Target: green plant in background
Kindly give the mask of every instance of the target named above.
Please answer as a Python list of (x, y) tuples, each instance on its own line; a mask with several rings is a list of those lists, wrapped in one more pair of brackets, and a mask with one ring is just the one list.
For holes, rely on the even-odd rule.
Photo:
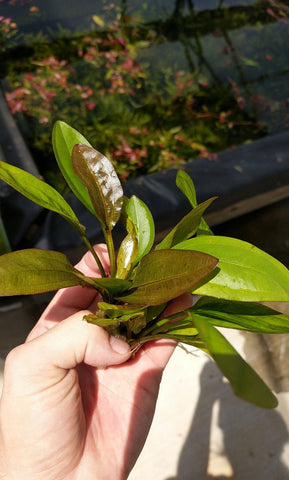
[[(50, 139), (50, 132), (60, 113), (63, 120), (73, 125), (112, 162), (121, 180), (182, 165), (199, 157), (217, 158), (216, 152), (266, 136), (278, 122), (281, 129), (286, 128), (288, 111), (288, 94), (285, 80), (287, 56), (276, 54), (284, 37), (278, 37), (278, 29), (285, 30), (288, 12), (272, 2), (261, 2), (248, 6), (224, 7), (214, 10), (185, 9), (181, 3), (172, 16), (155, 8), (156, 22), (146, 20), (145, 1), (131, 7), (136, 17), (127, 11), (124, 2), (122, 7), (99, 0), (97, 14), (90, 16), (91, 26), (87, 35), (77, 32), (44, 29), (38, 32), (40, 36), (32, 41), (31, 33), (23, 32), (23, 42), (28, 49), (25, 58), (15, 55), (4, 57), (2, 74), (6, 99), (12, 113), (16, 118), (28, 142), (40, 172), (48, 182), (62, 192), (63, 186), (62, 179), (55, 170)], [(263, 26), (276, 26), (276, 35), (270, 30), (270, 40)], [(267, 78), (268, 71), (273, 78)]]
[[(62, 196), (51, 186), (26, 172), (0, 161), (0, 178), (34, 202), (59, 214), (69, 222), (79, 234), (94, 257), (100, 272), (100, 278), (86, 276), (74, 267), (63, 253), (36, 249), (21, 250), (5, 254), (0, 257), (0, 292), (2, 296), (40, 293), (74, 285), (89, 286), (96, 289), (102, 296), (96, 311), (85, 317), (87, 321), (107, 329), (111, 334), (119, 336), (129, 342), (133, 353), (146, 342), (162, 338), (167, 338), (199, 348), (210, 355), (230, 382), (236, 394), (248, 401), (265, 408), (274, 408), (277, 404), (276, 398), (252, 368), (244, 361), (216, 327), (232, 328), (260, 333), (289, 333), (289, 317), (257, 302), (274, 301), (289, 301), (289, 272), (280, 262), (249, 243), (231, 238), (213, 235), (202, 215), (215, 199), (198, 204), (193, 180), (183, 171), (179, 170), (176, 179), (177, 185), (190, 202), (192, 208), (162, 240), (159, 244), (154, 245), (154, 222), (148, 207), (137, 196), (125, 197), (118, 177), (110, 161), (92, 147), (80, 133), (63, 122), (56, 122), (53, 131), (53, 148), (61, 171), (70, 188), (101, 225), (107, 246), (111, 265), (110, 277), (106, 276), (100, 260), (86, 235), (86, 230)], [(166, 316), (164, 312), (169, 302), (187, 291), (201, 296), (194, 306), (174, 315)], [(126, 231), (117, 253), (114, 245), (113, 228), (121, 218)]]

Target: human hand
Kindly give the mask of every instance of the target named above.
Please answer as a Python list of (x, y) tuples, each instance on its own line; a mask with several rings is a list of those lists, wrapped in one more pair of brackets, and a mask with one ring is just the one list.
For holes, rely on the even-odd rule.
[[(89, 287), (70, 287), (59, 291), (47, 308), (24, 344), (16, 348), (8, 355), (5, 368), (3, 390), (0, 406), (0, 478), (7, 480), (121, 480), (126, 479), (140, 453), (145, 441), (152, 421), (162, 373), (175, 347), (175, 342), (164, 340), (149, 343), (142, 347), (133, 359), (128, 345), (123, 341), (110, 336), (104, 329), (83, 321), (83, 316), (94, 310), (100, 298), (96, 291)], [(168, 314), (175, 313), (191, 306), (191, 295), (182, 295), (168, 307)], [(96, 276), (95, 264), (88, 252), (76, 267), (87, 275)], [(96, 249), (106, 270), (109, 271), (109, 263), (105, 245), (98, 245)]]

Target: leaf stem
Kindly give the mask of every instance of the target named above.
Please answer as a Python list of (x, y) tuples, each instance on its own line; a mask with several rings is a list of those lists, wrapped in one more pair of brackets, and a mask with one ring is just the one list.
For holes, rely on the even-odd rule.
[(93, 256), (97, 264), (101, 274), (102, 278), (105, 278), (106, 276), (103, 266), (100, 259), (95, 251), (92, 246), (88, 239), (85, 235), (82, 235), (83, 240), (86, 245)]
[(112, 234), (111, 230), (109, 230), (103, 229), (104, 234), (106, 243), (107, 244), (108, 252), (110, 260), (111, 268), (111, 278), (115, 278), (116, 270), (116, 260), (115, 251)]

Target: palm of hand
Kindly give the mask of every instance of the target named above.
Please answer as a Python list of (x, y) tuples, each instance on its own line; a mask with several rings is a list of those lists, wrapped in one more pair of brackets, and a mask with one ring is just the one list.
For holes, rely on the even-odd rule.
[[(21, 382), (12, 378), (9, 393), (9, 367), (7, 372), (6, 393), (2, 402), (2, 425), (16, 423), (16, 434), (12, 433), (8, 455), (8, 463), (13, 466), (13, 478), (57, 480), (98, 480), (107, 479), (122, 480), (126, 479), (136, 460), (143, 446), (152, 421), (162, 373), (174, 349), (174, 342), (165, 341), (147, 343), (135, 357), (120, 365), (109, 366), (105, 369), (93, 367), (83, 362), (75, 362), (76, 368), (59, 368), (55, 365), (45, 366), (45, 351), (38, 370), (35, 364), (35, 354), (29, 357), (33, 365), (25, 364), (22, 370), (20, 364)], [(41, 335), (53, 331), (52, 327), (75, 314), (79, 317), (83, 308), (93, 311), (99, 299), (94, 290), (89, 288), (74, 287), (58, 292), (29, 336), (24, 348), (29, 350), (29, 342), (35, 340), (41, 345)], [(168, 314), (180, 311), (191, 305), (191, 297), (182, 296), (169, 306)], [(91, 255), (86, 255), (77, 267), (86, 274), (95, 275), (91, 262)], [(103, 255), (103, 263), (108, 265), (104, 250), (97, 251)], [(98, 331), (103, 336), (104, 331), (91, 325), (93, 332)], [(61, 351), (66, 340), (61, 335), (60, 339)], [(17, 458), (17, 464), (14, 469), (13, 458)], [(96, 349), (102, 348), (101, 343), (95, 345)], [(127, 360), (127, 355), (121, 362)], [(17, 430), (19, 426), (21, 435)]]
[[(83, 364), (78, 366), (77, 371), (71, 371), (49, 391), (49, 396), (45, 390), (41, 406), (47, 413), (42, 422), (41, 432), (45, 431), (46, 445), (41, 461), (44, 473), (45, 464), (49, 464), (50, 458), (55, 459), (49, 473), (45, 471), (46, 478), (71, 480), (86, 479), (126, 479), (142, 448), (152, 420), (162, 368), (154, 363), (151, 353), (153, 346), (149, 346), (139, 352), (136, 358), (123, 365), (98, 370)], [(39, 458), (36, 445), (43, 445), (43, 438), (37, 438), (37, 433), (34, 437), (35, 458)], [(35, 417), (35, 427), (39, 426)]]
[[(72, 450), (70, 440), (67, 446), (70, 453), (70, 460), (67, 467), (79, 459), (76, 468), (66, 476), (71, 480), (83, 478), (89, 479), (102, 478), (126, 479), (142, 448), (152, 420), (162, 369), (156, 365), (150, 355), (150, 351), (153, 347), (151, 346), (140, 352), (136, 358), (121, 366), (109, 367), (104, 370), (97, 370), (82, 364), (78, 368), (79, 383), (83, 394), (82, 402), (72, 402), (71, 407), (75, 409), (74, 419), (70, 424), (71, 432), (65, 432), (65, 439), (71, 439), (76, 430), (74, 421), (78, 418), (78, 429), (81, 433), (76, 444)], [(78, 389), (78, 385), (74, 384), (74, 388)], [(104, 472), (103, 477), (100, 472)]]

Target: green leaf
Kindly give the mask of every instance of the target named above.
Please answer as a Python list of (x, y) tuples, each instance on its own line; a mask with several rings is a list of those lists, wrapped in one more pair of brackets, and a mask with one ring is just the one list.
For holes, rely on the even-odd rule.
[(91, 282), (88, 279), (72, 266), (67, 258), (64, 254), (48, 250), (28, 249), (5, 254), (0, 257), (0, 295), (3, 296), (33, 294), (51, 291), (66, 287), (77, 285), (84, 285)]
[(99, 302), (98, 305), (99, 310), (97, 310), (95, 314), (90, 314), (83, 317), (90, 323), (95, 324), (99, 326), (106, 327), (111, 325), (115, 325), (120, 323), (129, 321), (131, 326), (132, 322), (143, 325), (144, 312), (138, 307), (133, 308), (129, 306), (124, 305), (120, 306), (116, 305), (112, 305), (105, 302)]
[(135, 271), (135, 274), (132, 285), (132, 291), (125, 296), (121, 297), (124, 302), (137, 304), (156, 305), (166, 302), (190, 290), (210, 273), (214, 270), (218, 262), (216, 258), (196, 252), (189, 252), (177, 250), (160, 250), (154, 251), (143, 257)]
[(110, 326), (113, 325), (119, 324), (119, 319), (117, 318), (108, 318), (104, 316), (101, 315), (102, 312), (97, 312), (94, 314), (89, 314), (84, 316), (83, 318), (89, 323), (105, 328)]
[(185, 329), (183, 334), (171, 332), (162, 333), (156, 334), (152, 334), (152, 335), (148, 337), (142, 336), (140, 338), (140, 343), (144, 338), (144, 341), (167, 338), (175, 341), (178, 343), (184, 343), (186, 344), (194, 347), (200, 349), (208, 354), (210, 353), (206, 350), (206, 347), (204, 342), (200, 335), (190, 335), (188, 330), (186, 333)]
[(266, 306), (252, 302), (240, 302), (206, 297), (202, 297), (190, 310), (193, 316), (198, 315), (198, 318), (202, 318), (215, 326), (244, 330), (252, 332), (267, 334), (282, 333), (289, 333), (289, 317)]
[(151, 322), (159, 317), (165, 309), (167, 305), (167, 302), (165, 302), (165, 303), (157, 305), (152, 306), (148, 306), (145, 311), (146, 321), (147, 324)]
[[(195, 187), (192, 179), (186, 172), (182, 170), (178, 170), (176, 178), (176, 184), (186, 197), (194, 209), (197, 205), (197, 200)], [(197, 235), (203, 234), (204, 235), (214, 235), (204, 218), (201, 219), (199, 230), (197, 230)]]
[(133, 315), (140, 314), (144, 314), (143, 310), (139, 305), (135, 306), (129, 305), (110, 304), (106, 302), (98, 302), (98, 308), (111, 318), (117, 318), (121, 317), (125, 314), (127, 314), (131, 316)]
[(133, 266), (138, 250), (138, 244), (135, 230), (132, 224), (132, 229), (123, 240), (119, 248), (117, 259), (117, 267), (116, 278), (123, 279), (127, 278)]
[(96, 324), (100, 326), (105, 326), (114, 325), (120, 323), (126, 322), (130, 332), (138, 333), (145, 327), (146, 323), (145, 317), (145, 313), (144, 309), (140, 306), (120, 305), (109, 304), (105, 302), (98, 302), (98, 310), (95, 315), (89, 315), (88, 317), (84, 317), (91, 323)]
[(52, 134), (52, 140), (54, 152), (56, 158), (60, 169), (67, 183), (73, 192), (77, 197), (92, 214), (95, 215), (95, 211), (91, 202), (87, 189), (75, 173), (72, 166), (71, 157), (73, 147), (77, 144), (83, 144), (89, 146), (91, 146), (87, 140), (76, 130), (64, 122), (60, 121), (57, 121), (54, 126)]
[(197, 205), (197, 200), (195, 187), (193, 182), (190, 176), (183, 170), (178, 170), (176, 178), (176, 184), (178, 187), (183, 193), (189, 201), (192, 207), (195, 208)]
[(110, 293), (113, 296), (121, 295), (122, 293), (126, 291), (131, 287), (132, 283), (129, 281), (121, 279), (111, 278), (95, 278), (89, 277), (90, 283), (96, 287), (96, 288), (103, 289)]
[(53, 211), (59, 214), (69, 222), (81, 235), (85, 235), (85, 227), (80, 223), (75, 214), (69, 205), (59, 193), (52, 187), (48, 184), (27, 172), (19, 168), (4, 162), (0, 161), (0, 178), (3, 180), (24, 196), (43, 207)]
[(169, 233), (156, 248), (157, 250), (170, 248), (187, 239), (193, 236), (197, 231), (201, 221), (202, 216), (204, 212), (210, 205), (213, 202), (214, 198), (212, 198), (199, 205), (187, 214)]
[(178, 313), (178, 315), (173, 315), (171, 320), (170, 317), (160, 319), (152, 324), (146, 331), (147, 331), (152, 335), (163, 333), (170, 333), (170, 334), (194, 337), (199, 334), (193, 323), (191, 318), (187, 317), (184, 319), (179, 319), (182, 318), (182, 313)]
[(114, 226), (117, 222), (121, 213), (123, 198), (123, 191), (117, 175), (110, 161), (100, 153), (91, 147), (78, 144), (73, 147), (72, 154), (72, 164), (75, 172), (87, 189), (97, 217), (106, 230), (111, 231)]
[(289, 301), (289, 272), (286, 267), (273, 257), (254, 246), (246, 242), (233, 238), (218, 236), (202, 236), (185, 241), (175, 246), (174, 249), (189, 250), (193, 250), (213, 255), (219, 259), (218, 272), (214, 277), (194, 290), (194, 293), (231, 300), (244, 301)]
[(234, 348), (225, 338), (220, 332), (207, 322), (197, 318), (193, 321), (205, 344), (206, 348), (224, 375), (229, 381), (235, 393), (240, 397), (247, 401), (264, 408), (275, 408), (279, 402), (264, 382), (257, 374), (242, 358)]
[(125, 207), (124, 216), (127, 216), (133, 223), (135, 228), (137, 241), (138, 245), (138, 249), (137, 254), (133, 262), (134, 264), (138, 263), (140, 259), (150, 251), (153, 245), (154, 240), (155, 230), (153, 218), (150, 211), (143, 201), (141, 201), (137, 196), (132, 196), (126, 203)]

